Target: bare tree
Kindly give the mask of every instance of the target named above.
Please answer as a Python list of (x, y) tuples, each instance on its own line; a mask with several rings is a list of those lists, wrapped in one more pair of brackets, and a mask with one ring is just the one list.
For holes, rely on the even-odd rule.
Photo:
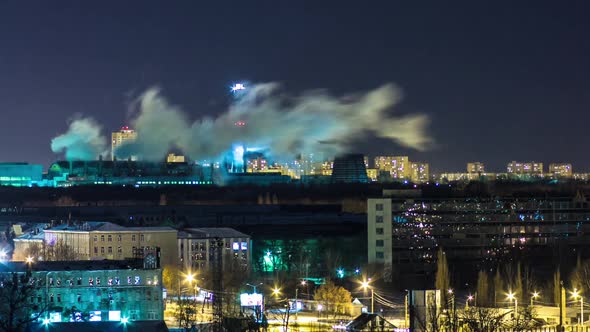
[(502, 312), (498, 309), (494, 308), (474, 307), (469, 307), (462, 312), (461, 319), (463, 322), (463, 331), (470, 332), (497, 332), (503, 325), (505, 320), (510, 313), (511, 312)]
[(578, 263), (571, 275), (571, 283), (573, 287), (578, 289), (582, 291), (582, 293), (588, 293), (590, 290), (590, 261), (589, 260), (582, 262), (578, 261)]
[(7, 332), (18, 332), (25, 331), (29, 324), (39, 319), (46, 309), (41, 303), (33, 303), (40, 287), (31, 276), (30, 272), (23, 273), (11, 272), (0, 275), (0, 331)]

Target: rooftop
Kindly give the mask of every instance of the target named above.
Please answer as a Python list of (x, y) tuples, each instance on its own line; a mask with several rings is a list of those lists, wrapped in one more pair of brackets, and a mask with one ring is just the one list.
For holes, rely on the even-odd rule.
[(47, 230), (50, 231), (84, 231), (88, 232), (93, 231), (100, 231), (104, 232), (117, 231), (138, 231), (136, 232), (145, 231), (175, 231), (175, 229), (171, 227), (127, 227), (121, 226), (110, 222), (90, 221), (77, 224), (64, 224), (58, 225)]
[(220, 238), (246, 238), (251, 236), (240, 232), (234, 229), (230, 228), (188, 228), (183, 231), (179, 232), (178, 238), (202, 238), (202, 239), (219, 237)]
[[(30, 267), (32, 271), (81, 271), (104, 270), (116, 270), (139, 269), (143, 269), (143, 261), (140, 259), (130, 259), (126, 260), (105, 260), (63, 261), (38, 261), (31, 263)], [(25, 262), (6, 262), (0, 265), (0, 273), (9, 272), (26, 272), (29, 268), (29, 264)]]

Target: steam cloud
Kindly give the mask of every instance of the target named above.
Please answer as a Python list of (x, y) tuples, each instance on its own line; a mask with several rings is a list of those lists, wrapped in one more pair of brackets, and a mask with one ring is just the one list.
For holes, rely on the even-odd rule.
[(103, 156), (107, 154), (106, 144), (107, 140), (102, 134), (102, 127), (95, 121), (91, 118), (77, 118), (70, 122), (69, 128), (67, 132), (52, 139), (51, 144), (51, 148), (53, 152), (58, 153), (65, 151), (65, 157), (69, 160), (93, 160), (102, 155)]
[[(420, 150), (426, 150), (432, 142), (426, 131), (429, 121), (427, 115), (388, 116), (387, 111), (400, 101), (400, 92), (392, 85), (386, 85), (364, 94), (338, 98), (321, 91), (309, 92), (297, 97), (289, 97), (279, 93), (277, 83), (252, 85), (230, 106), (229, 110), (216, 118), (204, 118), (191, 123), (183, 111), (167, 102), (156, 89), (149, 89), (139, 99), (139, 112), (132, 123), (137, 132), (137, 140), (122, 145), (114, 154), (118, 157), (136, 156), (141, 160), (162, 160), (172, 148), (177, 148), (193, 160), (218, 159), (237, 141), (248, 147), (261, 147), (276, 161), (285, 160), (300, 154), (319, 154), (327, 158), (346, 151), (353, 140), (361, 135), (368, 133), (394, 141), (402, 146)], [(67, 133), (54, 139), (51, 146), (54, 151), (66, 150), (66, 156), (82, 156), (84, 152), (94, 156), (103, 147), (96, 141), (103, 141), (97, 136), (101, 129), (94, 122), (86, 120), (83, 124), (73, 121)], [(89, 131), (94, 135), (81, 135), (92, 139), (79, 139), (78, 133)], [(246, 126), (235, 126), (237, 121), (244, 121)]]

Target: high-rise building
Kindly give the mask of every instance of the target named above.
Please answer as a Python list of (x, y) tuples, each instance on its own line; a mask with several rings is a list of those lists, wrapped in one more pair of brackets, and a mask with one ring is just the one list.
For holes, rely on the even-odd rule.
[(333, 183), (365, 183), (369, 182), (363, 157), (361, 154), (347, 154), (335, 158), (333, 171), (331, 177)]
[[(128, 126), (123, 126), (120, 131), (112, 132), (111, 151), (111, 156), (114, 161), (115, 157), (115, 150), (125, 142), (132, 141), (137, 138), (137, 134), (134, 130), (129, 128)], [(135, 160), (136, 158), (132, 156), (130, 159)]]
[(417, 183), (421, 183), (428, 182), (429, 180), (429, 165), (428, 163), (420, 162), (411, 162), (410, 165), (411, 172), (410, 177), (411, 181)]
[[(435, 273), (437, 251), (442, 247), (450, 263), (458, 271), (471, 271), (473, 266), (486, 267), (495, 267), (499, 264), (516, 256), (541, 270), (552, 271), (548, 266), (570, 259), (570, 263), (575, 263), (575, 255), (572, 260), (570, 252), (577, 252), (583, 257), (590, 257), (585, 238), (590, 230), (590, 224), (580, 222), (590, 217), (590, 204), (576, 200), (552, 199), (538, 197), (526, 199), (502, 198), (485, 199), (429, 198), (412, 197), (408, 198), (385, 197), (367, 199), (368, 263), (383, 265), (385, 281), (391, 280), (390, 274), (398, 274), (398, 281), (406, 287), (422, 287)], [(457, 274), (457, 278), (467, 283), (469, 276)], [(564, 248), (558, 255), (555, 250), (555, 242)]]
[(467, 173), (485, 173), (485, 169), (484, 164), (483, 162), (470, 162), (468, 163), (467, 164)]
[(543, 174), (543, 163), (531, 162), (521, 162), (513, 161), (507, 164), (507, 173), (514, 175), (521, 175), (542, 176)]
[(569, 163), (551, 163), (549, 166), (549, 172), (552, 177), (557, 178), (571, 178), (573, 174), (572, 167), (573, 166)]
[(406, 179), (410, 178), (411, 172), (410, 166), (410, 162), (408, 156), (377, 156), (374, 160), (375, 164), (375, 168), (381, 171), (386, 171), (390, 173), (393, 179)]

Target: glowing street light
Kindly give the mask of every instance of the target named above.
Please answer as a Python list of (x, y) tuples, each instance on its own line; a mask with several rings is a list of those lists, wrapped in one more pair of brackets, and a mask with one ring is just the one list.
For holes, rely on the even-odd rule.
[(539, 292), (536, 291), (532, 293), (531, 300), (531, 306), (535, 305), (534, 304), (534, 300), (538, 298), (540, 296)]
[(369, 281), (365, 280), (364, 279), (361, 283), (361, 287), (366, 291), (368, 289), (372, 290), (371, 291), (371, 313), (374, 313), (374, 291), (372, 286), (371, 288)]
[(121, 323), (126, 324), (128, 323), (128, 318), (126, 317), (122, 317), (121, 319)]
[(44, 318), (43, 320), (43, 324), (46, 325), (47, 325), (51, 322), (50, 321), (48, 318)]
[(509, 292), (507, 295), (508, 300), (513, 301), (514, 301), (514, 307), (515, 317), (518, 313), (518, 301), (514, 293), (513, 292)]
[(33, 262), (33, 257), (29, 256), (27, 257), (26, 258), (26, 263), (28, 264), (32, 264)]
[(467, 297), (466, 301), (465, 302), (465, 308), (468, 309), (469, 307), (469, 302), (474, 300), (474, 296), (470, 294)]
[(280, 288), (276, 287), (272, 290), (274, 296), (278, 296), (280, 293)]
[(576, 301), (578, 297), (580, 300), (580, 325), (583, 325), (584, 319), (584, 310), (583, 306), (584, 306), (583, 302), (583, 298), (576, 288), (575, 287), (573, 293), (572, 291), (572, 296)]

